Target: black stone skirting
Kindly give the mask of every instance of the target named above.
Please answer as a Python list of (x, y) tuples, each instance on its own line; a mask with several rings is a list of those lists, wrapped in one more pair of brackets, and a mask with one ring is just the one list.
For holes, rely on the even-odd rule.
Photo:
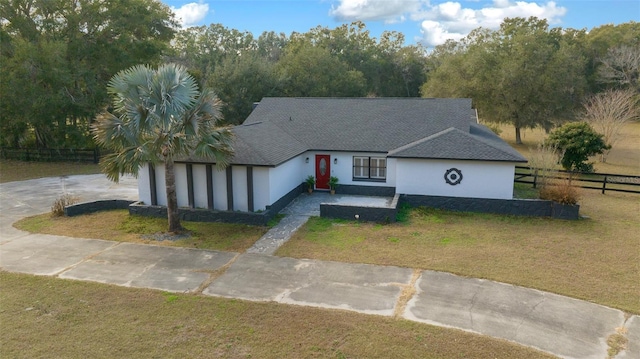
[[(337, 218), (355, 220), (357, 214), (360, 221), (367, 221), (388, 223), (396, 221), (398, 203), (405, 203), (415, 207), (421, 206), (456, 211), (475, 212), (527, 216), (548, 217), (573, 220), (579, 218), (579, 205), (563, 205), (551, 201), (541, 200), (511, 199), (491, 199), (410, 195), (395, 195), (391, 207), (367, 207), (349, 206), (326, 203), (320, 205), (320, 213), (321, 217)], [(179, 208), (180, 218), (186, 221), (239, 223), (251, 225), (265, 225), (281, 210), (294, 199), (303, 192), (305, 185), (301, 184), (261, 212), (220, 211), (205, 209)], [(129, 213), (140, 215), (165, 218), (167, 214), (165, 206), (149, 205), (138, 202), (123, 200), (101, 200), (77, 204), (65, 208), (65, 216), (74, 216), (106, 210), (119, 209), (129, 209)], [(351, 189), (361, 195), (366, 192), (373, 197), (377, 192), (380, 197), (389, 187), (345, 186), (340, 186), (339, 192), (345, 194), (355, 194), (344, 190)], [(357, 192), (363, 188), (367, 191)]]
[(344, 219), (375, 222), (388, 223), (396, 222), (398, 202), (399, 197), (397, 194), (389, 207), (367, 207), (347, 205), (342, 205), (331, 203), (324, 203), (320, 204), (320, 216), (323, 217)]
[(372, 186), (350, 185), (338, 185), (335, 193), (351, 195), (375, 196), (380, 197), (393, 197), (395, 194), (395, 187)]
[[(283, 208), (290, 202), (302, 193), (303, 185), (300, 184), (265, 210), (266, 211), (260, 212), (222, 211), (205, 209), (179, 208), (180, 219), (185, 221), (204, 222), (213, 222), (236, 223), (251, 225), (264, 226)], [(166, 206), (158, 206), (148, 205), (138, 202), (128, 207), (131, 214), (155, 217), (167, 217), (167, 212)]]
[[(270, 211), (260, 212), (220, 211), (214, 210), (185, 208), (179, 208), (179, 216), (182, 221), (205, 222), (214, 222), (237, 223), (261, 226), (265, 225), (273, 216)], [(129, 206), (129, 214), (162, 218), (167, 218), (167, 210), (166, 206), (157, 206), (147, 205), (137, 202)]]
[(490, 199), (436, 196), (400, 195), (400, 203), (406, 203), (414, 207), (421, 206), (455, 211), (488, 213), (512, 215), (525, 216), (550, 217), (555, 218), (573, 220), (579, 219), (579, 205), (565, 205), (546, 200), (524, 199)]
[(273, 211), (277, 213), (285, 207), (302, 193), (306, 191), (305, 188), (306, 188), (304, 183), (302, 183), (296, 187), (289, 192), (271, 205), (266, 207), (267, 211)]
[(65, 215), (70, 217), (85, 214), (92, 213), (100, 211), (118, 209), (127, 209), (135, 201), (123, 200), (99, 200), (96, 201), (81, 203), (65, 207), (64, 211)]

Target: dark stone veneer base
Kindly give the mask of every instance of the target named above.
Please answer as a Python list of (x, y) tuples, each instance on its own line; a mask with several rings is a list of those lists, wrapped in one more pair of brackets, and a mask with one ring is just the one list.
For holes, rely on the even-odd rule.
[[(282, 209), (290, 202), (302, 193), (303, 185), (300, 184), (266, 209), (265, 211), (261, 212), (224, 211), (204, 209), (183, 208), (179, 208), (180, 220), (199, 222), (214, 222), (237, 223), (252, 225), (264, 226)], [(137, 202), (128, 207), (130, 214), (157, 217), (167, 217), (166, 206), (156, 206), (148, 205)]]
[[(414, 207), (422, 206), (455, 211), (490, 213), (508, 215), (547, 217), (572, 220), (579, 219), (579, 205), (566, 205), (544, 200), (510, 199), (492, 199), (412, 195), (395, 195), (395, 188), (382, 187), (343, 185), (338, 188), (338, 192), (342, 194), (395, 197), (390, 207), (362, 207), (331, 204), (320, 204), (320, 217), (354, 219), (357, 214), (360, 221), (385, 222), (395, 222), (398, 204), (407, 204)], [(304, 184), (300, 184), (262, 212), (221, 211), (204, 209), (179, 208), (181, 220), (201, 222), (216, 222), (239, 223), (253, 225), (265, 225), (281, 210), (294, 199), (304, 191)], [(125, 200), (98, 200), (65, 207), (65, 216), (75, 216), (104, 210), (119, 209), (130, 209), (128, 213), (156, 217), (166, 217), (166, 207), (149, 205)]]
[(128, 209), (129, 207), (135, 201), (123, 200), (99, 200), (95, 201), (76, 204), (69, 206), (65, 207), (64, 211), (65, 215), (70, 217), (85, 214), (92, 213), (105, 210), (122, 209)]
[[(389, 207), (366, 207), (360, 206), (342, 205), (331, 203), (320, 203), (320, 216), (323, 217), (373, 222), (386, 223), (392, 223), (396, 221), (398, 202), (399, 195), (395, 195), (393, 200)], [(356, 214), (359, 218), (355, 218)]]
[(383, 197), (392, 197), (396, 194), (395, 187), (372, 186), (350, 185), (338, 185), (336, 192), (341, 194), (354, 195), (372, 196)]
[(453, 211), (491, 213), (498, 214), (525, 216), (548, 217), (563, 219), (574, 220), (579, 219), (579, 205), (565, 205), (546, 200), (524, 199), (491, 199), (456, 197), (430, 196), (409, 195), (400, 195), (400, 203), (406, 203), (414, 207), (421, 206), (449, 210)]

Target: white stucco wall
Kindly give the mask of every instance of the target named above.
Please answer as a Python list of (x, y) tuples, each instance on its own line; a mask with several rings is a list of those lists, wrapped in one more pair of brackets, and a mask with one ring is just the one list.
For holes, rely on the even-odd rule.
[(207, 188), (206, 171), (206, 165), (192, 164), (193, 179), (194, 201), (194, 206), (197, 208), (208, 208)]
[(213, 165), (212, 172), (213, 189), (214, 205), (214, 209), (219, 210), (228, 210), (227, 206), (226, 181), (226, 170), (219, 170)]
[[(254, 211), (264, 210), (304, 181), (308, 175), (315, 175), (315, 154), (329, 154), (331, 158), (331, 175), (339, 178), (340, 184), (347, 185), (396, 187), (396, 193), (407, 194), (481, 198), (511, 199), (513, 195), (513, 185), (514, 163), (470, 161), (404, 159), (387, 158), (387, 178), (385, 182), (352, 180), (353, 156), (377, 156), (370, 153), (307, 152), (276, 167), (253, 167)], [(214, 207), (218, 210), (248, 211), (247, 174), (245, 166), (232, 166), (234, 209), (227, 208), (227, 182), (225, 170), (219, 171), (214, 166), (212, 170)], [(206, 165), (193, 164), (195, 208), (207, 208)], [(179, 206), (188, 207), (188, 195), (186, 171), (186, 164), (176, 164), (176, 186)], [(138, 179), (139, 199), (145, 203), (151, 204), (148, 169), (145, 165), (140, 171)], [(166, 197), (164, 181), (164, 169), (161, 164), (155, 168), (158, 205), (166, 205)], [(454, 186), (447, 183), (444, 179), (445, 172), (452, 168), (458, 168), (463, 174), (462, 182)], [(309, 162), (305, 163), (308, 156)]]
[(270, 194), (269, 190), (270, 186), (270, 177), (269, 179), (270, 168), (266, 167), (253, 167), (254, 208), (255, 211), (261, 210), (265, 210), (267, 205), (271, 205), (270, 198)]
[(155, 168), (156, 179), (156, 183), (157, 205), (166, 205), (167, 201), (166, 192), (165, 178), (165, 174), (164, 165), (158, 164)]
[[(438, 160), (397, 159), (396, 164), (396, 193), (405, 194), (463, 197), (482, 198), (511, 199), (513, 194), (514, 163), (496, 162), (468, 161)], [(458, 185), (452, 185), (446, 183), (444, 176), (447, 170), (457, 167), (462, 173), (463, 179)]]
[[(227, 208), (227, 187), (226, 170), (218, 170), (213, 164), (212, 171), (214, 210), (233, 210), (248, 211), (247, 174), (245, 166), (232, 166), (234, 209)], [(265, 210), (267, 205), (271, 204), (281, 196), (272, 201), (270, 197), (270, 168), (264, 167), (253, 167), (254, 201), (254, 210)], [(206, 169), (205, 164), (192, 164), (193, 174), (194, 204), (195, 208), (208, 208)], [(189, 207), (186, 169), (187, 165), (183, 163), (175, 163), (175, 169), (177, 198), (179, 207)], [(146, 164), (140, 171), (138, 178), (139, 199), (146, 204), (151, 204), (151, 194), (148, 167)], [(158, 205), (166, 205), (166, 196), (164, 180), (164, 166), (160, 164), (155, 168)], [(283, 195), (299, 184), (301, 181), (294, 186), (287, 190)], [(283, 183), (287, 181), (279, 181)]]
[(273, 203), (285, 195), (297, 186), (301, 184), (310, 173), (306, 173), (307, 168), (311, 162), (311, 158), (308, 165), (304, 162), (307, 156), (303, 154), (281, 164), (279, 166), (268, 169), (269, 173), (269, 189), (269, 204)]
[(151, 193), (149, 181), (150, 180), (149, 175), (149, 166), (145, 164), (140, 168), (137, 180), (139, 196), (139, 201), (140, 201), (146, 204), (151, 204)]
[(248, 211), (248, 204), (247, 181), (247, 177), (246, 166), (232, 166), (233, 199), (234, 210), (239, 211)]
[(186, 174), (186, 164), (179, 163), (175, 163), (174, 166), (175, 182), (176, 188), (177, 202), (179, 207), (189, 207), (188, 198), (187, 176)]

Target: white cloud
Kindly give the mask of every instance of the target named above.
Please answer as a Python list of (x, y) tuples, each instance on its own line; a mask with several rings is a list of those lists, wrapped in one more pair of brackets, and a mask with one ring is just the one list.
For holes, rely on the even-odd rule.
[(566, 8), (557, 6), (555, 2), (551, 1), (544, 3), (504, 0), (494, 0), (492, 5), (479, 9), (462, 8), (461, 3), (449, 1), (435, 5), (428, 5), (423, 9), (412, 14), (412, 20), (423, 20), (421, 23), (422, 43), (428, 46), (435, 46), (443, 43), (448, 39), (458, 40), (465, 36), (472, 30), (480, 26), (492, 29), (497, 29), (505, 18), (522, 17), (526, 18), (532, 16), (547, 19), (551, 24), (558, 23), (561, 17), (566, 14)]
[(171, 10), (175, 13), (178, 20), (183, 28), (197, 25), (201, 21), (205, 18), (209, 10), (209, 5), (206, 3), (197, 3), (189, 3), (184, 5), (179, 8), (171, 7)]
[(414, 13), (420, 10), (421, 4), (421, 0), (340, 0), (337, 7), (332, 6), (329, 14), (337, 19), (341, 21), (349, 21), (360, 20), (364, 21), (371, 20), (381, 20), (388, 23), (402, 21), (405, 19), (404, 14), (410, 13)]
[[(481, 26), (486, 28), (497, 29), (505, 18), (522, 17), (526, 18), (532, 16), (547, 19), (550, 24), (560, 23), (560, 18), (566, 14), (566, 8), (559, 6), (553, 1), (535, 0), (524, 1), (504, 0), (495, 0), (481, 8), (464, 8), (461, 1), (413, 0), (338, 0), (337, 6), (333, 6), (328, 14), (341, 21), (352, 21), (356, 20), (393, 22), (404, 21), (406, 14), (413, 21), (420, 22), (422, 37), (418, 40), (429, 47), (444, 43), (448, 39), (458, 40), (465, 36), (472, 30)], [(465, 1), (469, 3), (476, 1)]]
[(461, 32), (456, 32), (448, 29), (439, 22), (428, 20), (424, 20), (421, 25), (421, 31), (423, 35), (421, 42), (429, 46), (433, 46), (445, 43), (448, 39), (459, 40), (466, 36), (467, 33)]

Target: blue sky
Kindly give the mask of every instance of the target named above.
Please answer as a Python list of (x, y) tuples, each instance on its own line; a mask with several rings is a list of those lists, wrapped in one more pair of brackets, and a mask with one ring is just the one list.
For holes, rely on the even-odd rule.
[(319, 25), (332, 28), (357, 20), (363, 21), (374, 37), (378, 38), (383, 31), (392, 30), (403, 32), (407, 44), (421, 43), (429, 48), (450, 39), (460, 39), (479, 26), (497, 28), (504, 17), (523, 17), (534, 16), (547, 19), (552, 27), (588, 29), (606, 24), (617, 24), (633, 21), (640, 22), (640, 0), (563, 0), (551, 1), (527, 0), (473, 0), (469, 1), (455, 0), (444, 1), (438, 0), (160, 0), (172, 8), (181, 20), (184, 27), (220, 23), (229, 28), (251, 32), (257, 36), (264, 31), (282, 32), (288, 35), (292, 32), (305, 32)]

